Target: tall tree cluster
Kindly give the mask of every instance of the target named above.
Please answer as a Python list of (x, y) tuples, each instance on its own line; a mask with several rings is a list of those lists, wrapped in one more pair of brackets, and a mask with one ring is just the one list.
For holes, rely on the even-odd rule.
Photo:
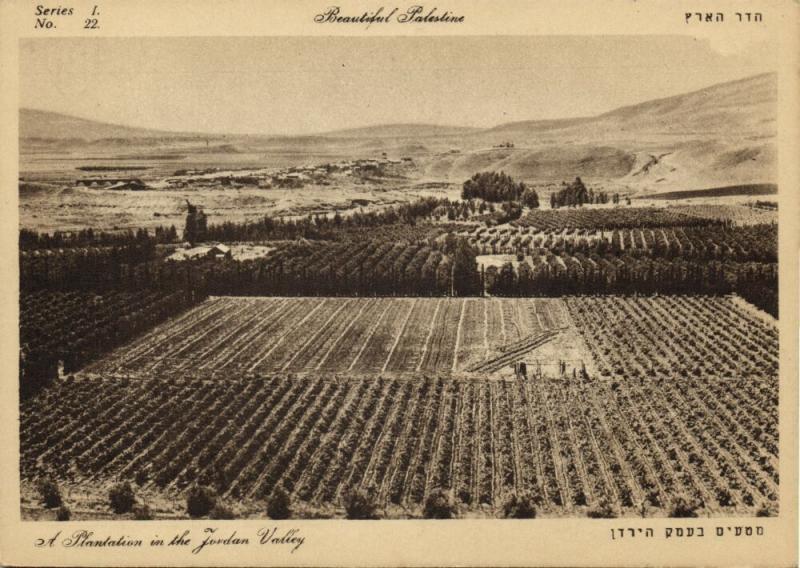
[(169, 227), (159, 226), (152, 231), (142, 228), (134, 230), (114, 231), (97, 231), (91, 228), (83, 229), (76, 231), (56, 231), (52, 233), (42, 233), (29, 229), (20, 229), (19, 236), (19, 250), (30, 251), (40, 249), (62, 249), (84, 247), (124, 247), (138, 244), (146, 240), (150, 240), (155, 244), (163, 244), (174, 243), (178, 241), (177, 231), (174, 225)]
[(337, 212), (332, 216), (312, 215), (299, 219), (285, 219), (266, 216), (258, 220), (239, 223), (227, 221), (222, 223), (208, 225), (206, 240), (225, 242), (246, 241), (309, 239), (336, 240), (349, 237), (349, 231), (373, 227), (383, 227), (407, 225), (412, 226), (422, 219), (444, 216), (454, 219), (458, 217), (448, 213), (456, 209), (461, 210), (461, 206), (446, 199), (430, 197), (399, 205), (388, 207), (379, 211), (354, 211), (346, 216)]
[(530, 208), (539, 208), (538, 196), (535, 190), (526, 186), (523, 182), (516, 182), (508, 175), (503, 172), (479, 172), (463, 183), (462, 190), (462, 199), (467, 200), (478, 198), (488, 202), (500, 202), (517, 201)]
[[(550, 195), (551, 208), (555, 209), (559, 207), (572, 207), (581, 206), (585, 204), (603, 204), (608, 202), (608, 195), (604, 192), (595, 193), (592, 189), (586, 187), (586, 186), (579, 176), (571, 183), (563, 182), (560, 190)], [(616, 193), (614, 203), (618, 203), (619, 197)]]
[(736, 293), (773, 315), (778, 316), (777, 287), (778, 268), (776, 263), (741, 262), (713, 260), (701, 261), (682, 258), (660, 258), (640, 257), (624, 254), (619, 256), (590, 254), (559, 255), (548, 252), (517, 263), (509, 262), (500, 267), (491, 266), (485, 270), (485, 288), (489, 294), (501, 296), (558, 296), (581, 294), (719, 294)]
[(187, 199), (187, 213), (184, 234), (184, 239), (190, 243), (193, 244), (207, 240), (208, 234), (208, 230), (207, 217), (201, 208), (191, 204)]

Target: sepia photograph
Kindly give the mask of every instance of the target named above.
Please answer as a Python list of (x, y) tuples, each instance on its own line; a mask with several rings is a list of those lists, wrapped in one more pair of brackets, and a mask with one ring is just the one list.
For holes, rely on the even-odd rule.
[(0, 566), (329, 566), (333, 567), (636, 566), (797, 567), (800, 302), (800, 166), (800, 4), (786, 0), (723, 1), (450, 0), (445, 4), (242, 0), (66, 0), (55, 3), (0, 0), (0, 281), (0, 416)]
[(684, 36), (463, 37), (25, 38), (19, 43), (19, 512), (25, 521), (219, 519), (475, 519), (772, 517), (780, 514), (778, 268), (777, 80), (774, 44), (750, 45), (734, 52)]

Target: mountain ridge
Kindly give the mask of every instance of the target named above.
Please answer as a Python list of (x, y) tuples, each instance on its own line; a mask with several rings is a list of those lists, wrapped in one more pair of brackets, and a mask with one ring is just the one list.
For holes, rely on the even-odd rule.
[[(761, 104), (773, 104), (777, 97), (777, 73), (765, 73), (713, 85), (687, 93), (649, 100), (616, 108), (600, 114), (591, 116), (553, 119), (535, 119), (503, 123), (487, 128), (454, 125), (419, 123), (387, 123), (308, 134), (279, 135), (273, 134), (242, 134), (232, 133), (220, 134), (197, 132), (171, 131), (111, 123), (39, 109), (20, 108), (20, 139), (81, 139), (90, 141), (106, 138), (167, 138), (171, 139), (202, 138), (216, 139), (229, 137), (265, 140), (359, 138), (421, 138), (510, 134), (524, 130), (530, 132), (553, 132), (582, 126), (595, 122), (608, 124), (642, 118), (646, 113), (666, 112), (672, 116), (683, 107), (700, 104), (700, 100), (711, 101), (718, 107), (723, 103), (737, 104), (737, 100), (729, 91), (737, 89), (755, 92), (765, 98), (755, 102)], [(679, 127), (686, 128), (686, 120), (671, 122), (664, 118), (660, 125), (676, 135)]]
[(20, 110), (21, 149), (31, 155), (50, 152), (88, 154), (104, 153), (112, 160), (121, 155), (206, 155), (205, 161), (230, 163), (230, 155), (222, 160), (217, 149), (227, 145), (244, 159), (260, 162), (279, 155), (281, 162), (311, 163), (315, 160), (354, 159), (382, 155), (414, 158), (415, 174), (424, 179), (459, 183), (479, 171), (498, 170), (530, 183), (558, 182), (575, 177), (620, 185), (647, 193), (777, 181), (777, 74), (767, 73), (713, 85), (689, 93), (649, 100), (588, 117), (511, 122), (488, 128), (477, 128), (417, 123), (395, 123), (295, 136), (180, 133), (99, 123), (44, 111)]

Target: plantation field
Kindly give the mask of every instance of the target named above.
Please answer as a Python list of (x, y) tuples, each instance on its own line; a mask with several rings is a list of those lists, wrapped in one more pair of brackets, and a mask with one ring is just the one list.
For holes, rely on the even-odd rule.
[(87, 368), (85, 373), (101, 375), (157, 374), (161, 376), (229, 376), (268, 374), (272, 373), (406, 376), (479, 373), (483, 376), (503, 370), (510, 372), (512, 364), (520, 357), (536, 357), (536, 350), (563, 333), (571, 336), (574, 348), (570, 358), (590, 364), (589, 356), (581, 356), (581, 340), (574, 330), (563, 302), (557, 299), (415, 298), (289, 298), (213, 297), (191, 310), (151, 331)]
[(778, 189), (777, 184), (744, 184), (742, 185), (737, 185), (709, 188), (705, 189), (662, 192), (647, 197), (647, 199), (658, 200), (671, 200), (726, 197), (739, 196), (750, 196), (777, 195)]
[(548, 251), (569, 249), (601, 254), (612, 252), (619, 254), (636, 251), (642, 255), (713, 259), (724, 259), (767, 262), (777, 262), (777, 224), (766, 223), (727, 227), (715, 225), (699, 227), (659, 227), (651, 229), (562, 229), (557, 231), (543, 232), (533, 227), (502, 225), (490, 228), (482, 227), (462, 231), (458, 234), (464, 237), (483, 254), (512, 254), (519, 251), (529, 253), (537, 249)]
[(737, 204), (716, 203), (714, 204), (680, 205), (672, 207), (677, 211), (690, 216), (708, 219), (720, 219), (729, 220), (739, 225), (746, 225), (770, 223), (778, 223), (778, 213), (777, 209), (766, 210), (754, 207)]
[(775, 390), (774, 380), (705, 378), (683, 382), (595, 381), (549, 378), (525, 381), (450, 379), (360, 379), (298, 378), (282, 376), (262, 379), (178, 380), (149, 379), (87, 380), (53, 386), (22, 406), (22, 476), (29, 481), (46, 472), (55, 472), (65, 487), (102, 488), (106, 479), (134, 480), (143, 492), (158, 493), (176, 502), (193, 481), (211, 485), (223, 497), (257, 511), (279, 485), (291, 493), (296, 510), (315, 511), (315, 515), (341, 515), (341, 497), (348, 488), (371, 488), (386, 517), (419, 517), (422, 502), (436, 488), (451, 488), (462, 515), (494, 515), (510, 494), (533, 493), (540, 516), (583, 515), (606, 503), (619, 515), (663, 516), (678, 495), (697, 505), (702, 515), (751, 514), (765, 506), (775, 510), (778, 495), (777, 446), (762, 442), (775, 434), (769, 408), (750, 404), (753, 398)]
[[(702, 516), (776, 514), (778, 497), (778, 334), (775, 320), (734, 297), (689, 296), (573, 297), (561, 299), (345, 298), (212, 298), (120, 349), (75, 378), (57, 381), (21, 403), (21, 467), (24, 494), (30, 495), (33, 482), (45, 474), (59, 480), (67, 495), (90, 495), (75, 507), (96, 510), (111, 480), (130, 480), (163, 519), (181, 516), (181, 499), (192, 483), (209, 485), (243, 517), (259, 517), (278, 486), (290, 492), (296, 516), (343, 516), (343, 495), (355, 487), (370, 491), (385, 518), (421, 517), (425, 498), (440, 487), (452, 491), (459, 516), (497, 516), (510, 495), (532, 494), (539, 516), (666, 516), (680, 498)], [(527, 379), (515, 379), (499, 371), (522, 359), (530, 365)], [(32, 518), (46, 517), (26, 498), (22, 512)]]
[[(647, 379), (679, 377), (688, 380), (712, 377), (731, 380), (750, 377), (777, 379), (779, 364), (777, 321), (767, 314), (744, 306), (744, 302), (735, 297), (706, 297), (701, 299), (684, 296), (642, 297), (626, 298), (607, 296), (598, 298), (576, 297), (566, 299), (571, 316), (590, 349), (601, 377), (610, 377)], [(775, 411), (773, 419), (777, 420), (776, 401), (754, 401), (757, 405)]]

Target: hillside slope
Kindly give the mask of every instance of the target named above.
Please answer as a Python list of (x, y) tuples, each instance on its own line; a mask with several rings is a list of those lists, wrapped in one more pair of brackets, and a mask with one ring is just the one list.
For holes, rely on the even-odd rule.
[[(20, 109), (21, 148), (91, 143), (96, 150), (108, 138), (116, 145), (145, 143), (155, 149), (169, 140), (195, 142), (206, 153), (209, 138), (224, 141), (238, 152), (278, 152), (311, 155), (370, 157), (384, 152), (396, 156), (413, 155), (424, 177), (458, 182), (480, 170), (501, 170), (530, 182), (558, 182), (580, 176), (590, 181), (609, 181), (644, 193), (776, 181), (777, 74), (763, 74), (680, 95), (619, 108), (597, 116), (559, 120), (514, 122), (484, 129), (424, 124), (391, 124), (343, 130), (311, 136), (228, 136), (165, 132), (109, 124), (37, 110)], [(500, 147), (510, 141), (514, 147)]]
[(146, 129), (106, 123), (47, 111), (33, 109), (21, 108), (19, 116), (19, 135), (21, 139), (49, 139), (53, 140), (66, 139), (91, 141), (114, 138), (119, 139), (132, 138), (136, 139), (149, 138), (180, 137), (190, 136), (189, 134)]
[(326, 133), (322, 136), (340, 138), (396, 138), (400, 139), (459, 136), (481, 131), (475, 128), (429, 124), (386, 124), (359, 128), (340, 130)]
[(589, 132), (605, 137), (616, 136), (623, 138), (633, 135), (707, 135), (712, 134), (774, 136), (776, 125), (777, 75), (772, 72), (726, 83), (719, 84), (697, 91), (620, 108), (594, 117), (550, 121), (528, 121), (504, 124), (488, 130), (482, 134), (498, 138), (538, 136), (557, 137), (582, 136)]
[[(590, 180), (611, 180), (644, 192), (760, 182), (776, 181), (777, 78), (775, 74), (765, 74), (717, 85), (698, 91), (621, 108), (595, 117), (551, 121), (529, 121), (506, 124), (461, 138), (461, 156), (442, 155), (432, 159), (427, 168), (429, 174), (459, 179), (476, 167), (483, 169), (504, 169), (507, 173), (532, 181), (558, 181), (579, 175)], [(493, 146), (511, 141), (515, 148), (499, 149)]]

